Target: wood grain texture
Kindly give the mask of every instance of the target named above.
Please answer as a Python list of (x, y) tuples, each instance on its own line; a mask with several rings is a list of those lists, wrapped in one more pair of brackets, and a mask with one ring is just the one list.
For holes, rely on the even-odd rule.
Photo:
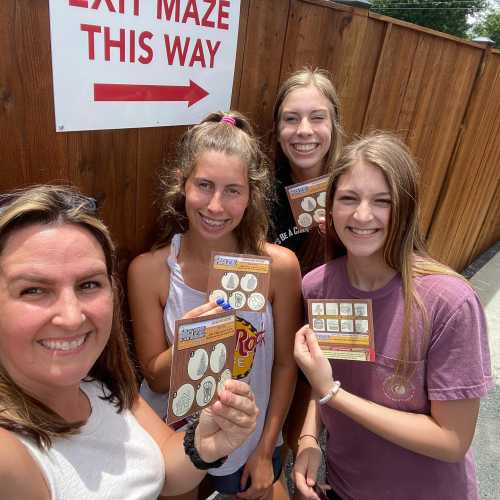
[[(272, 127), (272, 109), (278, 86), (291, 72), (304, 66), (323, 67), (331, 72), (342, 101), (346, 141), (373, 128), (393, 130), (402, 135), (421, 164), (423, 193), (422, 227), (427, 232), (432, 253), (459, 270), (499, 237), (500, 113), (500, 51), (372, 13), (325, 0), (242, 0), (237, 55), (234, 73), (232, 107), (248, 115), (262, 136)], [(59, 182), (71, 183), (100, 200), (104, 217), (117, 240), (123, 273), (131, 257), (148, 248), (156, 238), (157, 211), (153, 201), (160, 196), (157, 173), (160, 166), (175, 168), (175, 145), (186, 127), (168, 127), (63, 133), (55, 132), (48, 1), (4, 0), (0, 4), (0, 164), (0, 192), (32, 183)]]
[[(488, 221), (499, 220), (498, 201), (494, 199), (500, 177), (500, 149), (497, 144), (500, 133), (500, 56), (486, 51), (464, 121), (464, 131), (456, 148), (453, 165), (448, 174), (446, 189), (441, 198), (429, 235), (429, 247), (432, 252), (456, 269), (463, 269), (475, 255), (474, 251), (481, 247), (478, 241), (494, 241), (500, 237), (497, 224)], [(480, 232), (488, 227), (494, 231), (490, 237)]]

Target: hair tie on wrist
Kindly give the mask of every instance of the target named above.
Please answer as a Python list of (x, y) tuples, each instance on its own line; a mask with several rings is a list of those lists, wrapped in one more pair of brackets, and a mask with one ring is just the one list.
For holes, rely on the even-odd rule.
[(226, 456), (220, 458), (212, 462), (206, 462), (200, 457), (199, 453), (194, 444), (195, 438), (195, 432), (198, 425), (198, 419), (189, 426), (185, 433), (183, 442), (185, 454), (188, 456), (192, 463), (197, 469), (202, 470), (206, 470), (212, 468), (217, 468), (224, 464), (228, 457)]
[(320, 446), (320, 445), (319, 441), (317, 437), (311, 434), (304, 434), (299, 436), (297, 443), (299, 445), (301, 440), (306, 437), (309, 437), (315, 440), (315, 441), (319, 448)]
[(236, 125), (236, 119), (232, 116), (228, 115), (224, 115), (220, 121), (228, 124), (234, 126)]

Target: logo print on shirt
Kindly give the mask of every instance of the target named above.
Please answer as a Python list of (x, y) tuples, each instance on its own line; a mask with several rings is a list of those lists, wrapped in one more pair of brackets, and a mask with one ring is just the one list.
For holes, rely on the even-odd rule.
[(259, 344), (264, 341), (265, 333), (264, 331), (258, 332), (252, 324), (242, 318), (236, 317), (236, 344), (234, 358), (233, 373), (233, 377), (237, 379), (242, 379), (248, 376), (252, 367), (256, 349)]
[(399, 375), (390, 375), (383, 383), (383, 389), (386, 396), (390, 399), (394, 401), (407, 401), (411, 400), (414, 396), (415, 390), (414, 384), (410, 380)]

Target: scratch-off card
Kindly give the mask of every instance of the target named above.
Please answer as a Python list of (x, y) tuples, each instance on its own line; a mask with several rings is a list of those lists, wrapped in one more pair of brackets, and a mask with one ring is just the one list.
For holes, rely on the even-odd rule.
[(285, 187), (296, 225), (300, 229), (307, 229), (318, 225), (321, 220), (325, 218), (326, 192), (330, 175), (326, 175)]
[(212, 265), (209, 273), (208, 284), (208, 290), (209, 300), (215, 302), (219, 297), (226, 301), (237, 311), (247, 311), (260, 312), (264, 310), (268, 296), (270, 283), (271, 257), (241, 254), (212, 252)]
[(175, 338), (172, 363), (167, 418), (167, 424), (171, 424), (200, 411), (214, 401), (216, 397), (217, 387), (232, 377), (235, 343), (235, 322), (236, 318), (234, 312), (230, 311), (191, 319), (182, 319), (175, 322)]
[(308, 309), (309, 325), (316, 335), (319, 345), (327, 358), (336, 359), (346, 359), (360, 361), (375, 361), (374, 336), (372, 305), (371, 300), (338, 299), (334, 300), (322, 299), (307, 299)]

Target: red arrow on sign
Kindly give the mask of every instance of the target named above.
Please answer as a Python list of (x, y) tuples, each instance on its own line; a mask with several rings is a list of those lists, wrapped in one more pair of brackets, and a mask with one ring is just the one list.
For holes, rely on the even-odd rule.
[(94, 83), (94, 101), (188, 101), (188, 107), (189, 107), (210, 94), (197, 84), (190, 80), (188, 86), (158, 85), (116, 84)]

